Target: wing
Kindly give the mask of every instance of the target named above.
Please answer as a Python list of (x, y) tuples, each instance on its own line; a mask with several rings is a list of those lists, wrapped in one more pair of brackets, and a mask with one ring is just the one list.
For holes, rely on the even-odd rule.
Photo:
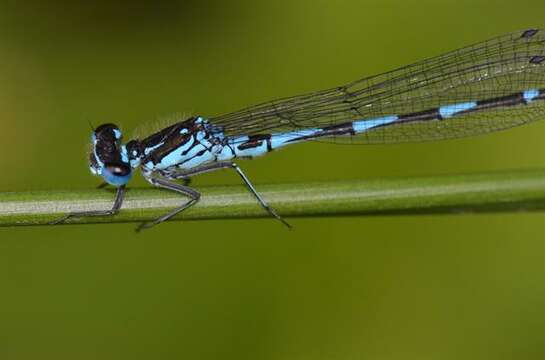
[(253, 135), (269, 132), (297, 131), (312, 128), (326, 128), (353, 121), (363, 122), (369, 121), (369, 130), (353, 136), (333, 136), (328, 139), (337, 142), (382, 143), (420, 141), (475, 135), (507, 128), (540, 119), (545, 117), (545, 101), (512, 103), (508, 106), (491, 106), (483, 110), (460, 113), (444, 122), (439, 119), (393, 123), (387, 126), (373, 126), (373, 121), (384, 116), (399, 116), (424, 112), (453, 104), (499, 99), (531, 89), (545, 89), (545, 30), (531, 29), (502, 36), (482, 42), (379, 75), (362, 79), (343, 86), (298, 96), (276, 100), (228, 114), (210, 118), (214, 125), (222, 127), (227, 136)]

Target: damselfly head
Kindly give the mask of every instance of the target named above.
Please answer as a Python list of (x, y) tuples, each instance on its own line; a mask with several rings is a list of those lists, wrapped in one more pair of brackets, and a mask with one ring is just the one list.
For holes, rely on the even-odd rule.
[(94, 130), (91, 138), (92, 142), (92, 150), (90, 154), (90, 169), (93, 174), (103, 177), (106, 182), (112, 185), (117, 186), (125, 185), (130, 180), (132, 173), (127, 153), (125, 147), (121, 145), (122, 134), (119, 128), (113, 124), (103, 124)]

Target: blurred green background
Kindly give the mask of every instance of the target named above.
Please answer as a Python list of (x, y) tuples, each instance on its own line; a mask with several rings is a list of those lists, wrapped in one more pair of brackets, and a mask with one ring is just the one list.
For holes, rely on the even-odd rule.
[[(135, 236), (133, 224), (68, 226), (0, 229), (0, 359), (148, 359), (152, 358), (235, 359), (542, 359), (545, 355), (545, 248), (544, 233), (545, 214), (518, 214), (290, 219), (296, 230), (287, 231), (273, 219), (171, 222)], [(0, 191), (92, 188), (100, 181), (89, 174), (85, 157), (90, 123), (117, 122), (129, 137), (136, 127), (175, 113), (216, 115), (263, 101), (325, 88), (384, 71), (513, 30), (545, 26), (545, 2), (533, 0), (505, 1), (466, 0), (288, 1), (191, 1), (1, 2), (0, 11)], [(483, 137), (433, 143), (351, 147), (322, 144), (299, 145), (241, 165), (259, 188), (258, 184), (452, 173), (545, 166), (545, 121)], [(225, 171), (194, 178), (194, 186), (238, 183), (237, 175)], [(146, 186), (138, 177), (132, 186)]]

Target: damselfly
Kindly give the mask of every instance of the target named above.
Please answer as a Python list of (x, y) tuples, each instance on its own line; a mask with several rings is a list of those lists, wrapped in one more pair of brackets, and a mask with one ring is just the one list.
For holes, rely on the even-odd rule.
[(288, 145), (310, 140), (375, 144), (443, 139), (482, 134), (523, 124), (545, 117), (545, 30), (529, 29), (488, 40), (379, 75), (358, 80), (347, 85), (312, 93), (268, 102), (226, 115), (207, 118), (196, 116), (171, 125), (143, 139), (133, 139), (122, 145), (122, 133), (115, 124), (103, 124), (92, 132), (92, 150), (90, 154), (90, 169), (93, 174), (103, 177), (105, 183), (117, 187), (117, 194), (112, 208), (108, 210), (70, 213), (54, 223), (59, 223), (73, 217), (114, 215), (120, 210), (126, 188), (134, 169), (140, 168), (146, 180), (153, 185), (185, 195), (189, 200), (152, 222), (140, 224), (139, 230), (165, 221), (198, 202), (201, 195), (196, 190), (176, 182), (195, 175), (220, 169), (233, 169), (239, 174), (247, 188), (269, 214), (289, 226), (261, 197), (235, 160), (255, 157)]

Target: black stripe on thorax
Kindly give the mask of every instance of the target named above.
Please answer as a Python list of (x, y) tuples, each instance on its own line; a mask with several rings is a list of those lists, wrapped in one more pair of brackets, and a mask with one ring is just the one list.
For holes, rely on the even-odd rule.
[[(165, 143), (152, 151), (144, 157), (143, 162), (150, 161), (150, 160), (155, 164), (160, 163), (163, 158), (187, 143), (190, 139), (194, 137), (194, 134), (179, 134), (173, 137), (172, 134), (169, 138), (165, 139)], [(195, 145), (195, 141), (192, 147)]]

